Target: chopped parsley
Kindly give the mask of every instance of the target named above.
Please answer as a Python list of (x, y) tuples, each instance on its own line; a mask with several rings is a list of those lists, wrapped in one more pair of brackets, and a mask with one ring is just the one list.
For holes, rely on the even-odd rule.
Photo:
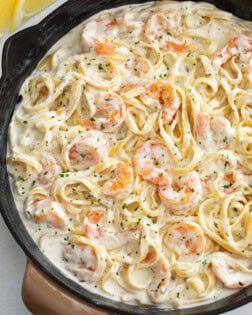
[(191, 51), (189, 51), (186, 57), (188, 57), (192, 56), (192, 55)]
[(225, 188), (230, 188), (232, 185), (232, 183), (230, 183), (222, 186)]
[(223, 139), (223, 142), (227, 144), (228, 144), (228, 139), (226, 135)]
[(122, 208), (122, 209), (126, 209), (127, 208), (127, 204), (125, 203), (123, 203)]
[(227, 161), (225, 161), (224, 168), (225, 170), (226, 168), (229, 164), (229, 162)]
[(99, 64), (98, 67), (99, 70), (104, 70), (103, 65), (101, 64)]
[(65, 178), (65, 177), (69, 177), (71, 175), (69, 173), (65, 172), (64, 172), (60, 174), (60, 177)]
[(136, 223), (137, 225), (140, 224), (141, 220), (141, 218), (139, 218)]

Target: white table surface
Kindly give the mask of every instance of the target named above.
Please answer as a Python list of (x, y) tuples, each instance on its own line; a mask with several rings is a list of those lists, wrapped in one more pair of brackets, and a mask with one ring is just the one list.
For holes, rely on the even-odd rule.
[[(26, 257), (21, 249), (17, 244), (8, 230), (1, 216), (0, 217), (0, 315), (29, 315), (30, 313), (25, 307), (21, 298), (21, 293), (22, 281), (26, 263)], [(67, 0), (58, 0), (58, 1), (42, 12), (25, 24), (22, 28), (29, 26), (38, 22), (50, 12), (66, 1)], [(250, 303), (233, 311), (225, 313), (225, 315), (252, 315), (252, 303)], [(0, 65), (1, 63), (1, 54), (3, 42), (8, 36), (7, 34), (0, 39)], [(1, 65), (0, 67), (0, 75), (1, 73)]]

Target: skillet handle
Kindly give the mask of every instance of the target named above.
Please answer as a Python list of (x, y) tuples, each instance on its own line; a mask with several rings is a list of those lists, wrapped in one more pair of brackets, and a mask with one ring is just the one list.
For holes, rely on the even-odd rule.
[(24, 303), (29, 310), (35, 315), (67, 315), (71, 314), (76, 315), (113, 315), (107, 311), (98, 308), (80, 300), (80, 299), (76, 297), (59, 286), (51, 280), (39, 270), (28, 260), (27, 261), (26, 269), (23, 281), (22, 292), (22, 298)]

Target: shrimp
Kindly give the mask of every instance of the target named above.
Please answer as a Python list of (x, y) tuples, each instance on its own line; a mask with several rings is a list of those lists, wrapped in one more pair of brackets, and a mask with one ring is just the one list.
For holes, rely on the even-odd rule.
[(172, 35), (178, 35), (181, 31), (181, 15), (177, 11), (173, 10), (167, 10), (167, 11), (155, 13), (147, 20), (145, 35), (150, 42), (156, 44), (161, 50), (166, 51), (170, 50), (176, 53), (182, 53), (188, 51), (190, 45), (185, 42), (180, 42), (172, 37)]
[(141, 57), (139, 57), (139, 58), (128, 61), (125, 65), (125, 69), (122, 82), (121, 89), (124, 93), (131, 89), (135, 88), (139, 86), (143, 86), (144, 84), (148, 84), (152, 76), (153, 70), (153, 68), (149, 60), (145, 58)]
[(121, 31), (120, 32), (120, 38), (123, 38), (122, 37), (127, 40), (138, 38), (142, 36), (141, 35), (143, 27), (144, 21), (143, 23), (144, 16), (142, 15), (146, 13), (144, 11), (143, 9), (137, 10), (134, 12), (127, 9), (123, 9), (117, 14), (116, 19), (117, 22), (120, 26)]
[(231, 125), (229, 120), (223, 117), (214, 117), (211, 121), (211, 126), (213, 135), (213, 139), (219, 148), (225, 147), (226, 146), (235, 139), (235, 130)]
[(183, 43), (177, 42), (179, 41), (172, 40), (174, 41), (167, 41), (164, 46), (162, 50), (167, 51), (172, 51), (178, 53), (178, 54), (183, 53), (188, 51), (190, 47), (190, 45), (185, 42)]
[(247, 186), (249, 184), (247, 183), (243, 175), (235, 170), (229, 172), (226, 172), (224, 175), (222, 180), (219, 184), (220, 188), (225, 191), (225, 194), (229, 193), (233, 193), (234, 191), (238, 191)]
[(115, 45), (107, 41), (105, 42), (101, 42), (97, 40), (95, 40), (94, 43), (94, 49), (97, 54), (101, 54), (110, 55), (115, 53), (117, 48)]
[(195, 132), (195, 136), (197, 140), (200, 144), (205, 143), (207, 144), (210, 143), (211, 139), (210, 126), (210, 118), (209, 114), (205, 112), (202, 112), (198, 114), (195, 120), (195, 129), (194, 127)]
[(40, 160), (40, 164), (42, 165), (42, 172), (39, 173), (37, 179), (39, 184), (46, 186), (51, 185), (58, 177), (62, 170), (60, 166), (59, 166), (54, 158), (48, 155), (44, 156), (42, 156)]
[(209, 114), (204, 112), (202, 112), (197, 115), (195, 122), (195, 136), (199, 143), (205, 146), (207, 146), (213, 142), (218, 148), (222, 148), (226, 147), (229, 143), (233, 141), (235, 137), (235, 130), (227, 119), (223, 117), (214, 117), (211, 121)]
[(153, 303), (160, 303), (165, 296), (168, 291), (172, 288), (170, 280), (171, 278), (171, 272), (170, 272), (168, 263), (164, 257), (160, 257), (159, 259), (152, 268), (153, 273), (154, 275), (152, 280), (150, 283), (147, 291), (150, 298)]
[(104, 271), (105, 264), (104, 259), (105, 254), (102, 250), (102, 248), (98, 250), (97, 246), (91, 241), (83, 237), (78, 237), (80, 241), (75, 240), (76, 237), (72, 237), (69, 243), (65, 247), (63, 251), (63, 259), (66, 263), (66, 268), (76, 277), (81, 281), (85, 281), (89, 283), (94, 283), (98, 281), (101, 277)]
[(252, 284), (252, 271), (250, 266), (245, 266), (245, 264), (238, 262), (228, 255), (220, 252), (215, 254), (213, 258), (211, 258), (212, 270), (217, 278), (223, 283), (225, 287), (233, 289), (243, 288), (248, 286)]
[[(82, 34), (82, 38), (84, 46), (89, 48), (92, 47), (97, 54), (99, 54), (110, 55), (115, 53), (117, 49), (117, 46), (112, 43), (112, 40), (111, 40), (105, 36), (112, 36), (114, 33), (118, 31), (118, 26), (116, 22), (112, 21), (107, 18), (104, 19), (94, 20), (93, 20), (86, 24), (83, 30)], [(100, 39), (102, 40), (98, 40), (98, 38)]]
[(157, 101), (162, 108), (162, 119), (165, 124), (167, 124), (171, 123), (175, 115), (179, 108), (181, 103), (180, 98), (179, 98), (173, 85), (160, 80), (158, 80), (150, 86), (147, 89), (147, 90), (144, 97), (143, 95), (143, 100), (147, 100), (148, 104), (152, 100)]
[(185, 222), (179, 223), (173, 225), (168, 228), (166, 236), (164, 239), (164, 242), (167, 248), (176, 254), (178, 260), (183, 261), (189, 261), (193, 262), (201, 256), (202, 256), (205, 250), (206, 246), (206, 241), (203, 232), (201, 228), (198, 224), (191, 222)]
[(228, 62), (232, 57), (237, 56), (243, 54), (251, 53), (252, 51), (252, 38), (244, 35), (240, 35), (229, 40), (227, 44), (221, 51), (216, 53), (212, 56), (211, 61), (212, 59), (212, 64), (216, 67), (218, 67)]
[(175, 184), (170, 182), (169, 184), (163, 187), (159, 187), (159, 195), (162, 200), (171, 211), (178, 214), (186, 214), (193, 213), (194, 209), (197, 205), (201, 197), (201, 184), (198, 172), (192, 171), (186, 175), (178, 179), (178, 180)]
[(81, 139), (74, 143), (71, 147), (69, 151), (69, 158), (72, 165), (78, 170), (80, 170), (103, 162), (108, 156), (108, 142), (106, 138), (103, 133), (99, 131), (92, 130), (86, 132), (81, 138)]
[(105, 183), (102, 188), (103, 193), (108, 196), (113, 197), (122, 198), (126, 196), (130, 191), (131, 187), (133, 183), (133, 174), (131, 166), (124, 162), (118, 162), (107, 168), (101, 172), (100, 173), (103, 177), (104, 179), (105, 175), (108, 179)]
[(48, 198), (38, 201), (34, 207), (35, 208), (34, 215), (34, 219), (35, 219), (37, 223), (46, 223), (56, 228), (60, 229), (65, 230), (67, 226), (67, 217), (65, 211), (65, 210), (61, 204), (57, 202), (51, 201), (52, 200)]
[(140, 229), (132, 229), (120, 231), (119, 232), (109, 231), (105, 226), (105, 211), (100, 208), (93, 208), (87, 212), (84, 221), (84, 231), (86, 236), (95, 241), (96, 241), (104, 246), (109, 250), (121, 247), (130, 242), (134, 241), (139, 240), (141, 231)]
[(101, 207), (95, 207), (97, 208), (93, 208), (86, 213), (84, 220), (84, 231), (85, 235), (92, 239), (98, 239), (100, 238), (102, 233), (101, 228), (101, 222), (103, 221), (105, 214), (105, 209)]
[(167, 149), (165, 145), (156, 141), (150, 140), (142, 145), (137, 151), (134, 157), (134, 163), (136, 170), (142, 177), (150, 182), (155, 185), (160, 186), (164, 186), (171, 183), (167, 172), (170, 161), (170, 156)]
[(125, 245), (131, 242), (138, 241), (140, 238), (141, 230), (139, 229), (128, 229), (130, 230), (125, 230), (115, 233), (108, 233), (103, 236), (100, 240), (100, 243), (106, 247), (106, 249), (110, 250), (123, 247)]
[(96, 117), (87, 118), (87, 117), (83, 119), (82, 124), (87, 130), (93, 129), (97, 130), (101, 130), (105, 132), (111, 132), (117, 129), (123, 122), (126, 114), (126, 110), (125, 105), (120, 96), (115, 93), (111, 92), (101, 92), (98, 96), (96, 102), (98, 111), (97, 109)]

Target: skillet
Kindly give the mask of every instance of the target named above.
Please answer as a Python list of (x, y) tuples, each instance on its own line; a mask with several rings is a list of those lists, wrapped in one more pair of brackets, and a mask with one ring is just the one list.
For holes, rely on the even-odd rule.
[[(160, 309), (154, 306), (150, 307), (136, 306), (130, 305), (97, 295), (86, 290), (77, 283), (67, 278), (44, 256), (27, 231), (17, 211), (11, 190), (6, 167), (7, 138), (8, 128), (13, 112), (15, 108), (21, 100), (18, 94), (20, 88), (24, 81), (32, 72), (38, 63), (54, 43), (74, 27), (89, 17), (102, 10), (124, 5), (126, 4), (143, 3), (147, 1), (143, 0), (100, 0), (96, 1), (90, 0), (70, 0), (48, 16), (38, 24), (15, 34), (6, 41), (3, 51), (2, 62), (2, 76), (0, 80), (0, 210), (5, 221), (14, 238), (22, 248), (29, 259), (44, 273), (58, 284), (83, 300), (94, 305), (111, 312), (118, 312), (119, 309), (121, 314), (152, 314), (169, 315), (174, 314), (185, 315), (200, 314), (204, 315), (217, 314), (236, 308), (252, 300), (252, 287), (245, 288), (227, 297), (208, 304), (178, 310), (176, 309)], [(252, 20), (252, 0), (207, 0), (219, 8), (230, 12), (242, 18)]]

